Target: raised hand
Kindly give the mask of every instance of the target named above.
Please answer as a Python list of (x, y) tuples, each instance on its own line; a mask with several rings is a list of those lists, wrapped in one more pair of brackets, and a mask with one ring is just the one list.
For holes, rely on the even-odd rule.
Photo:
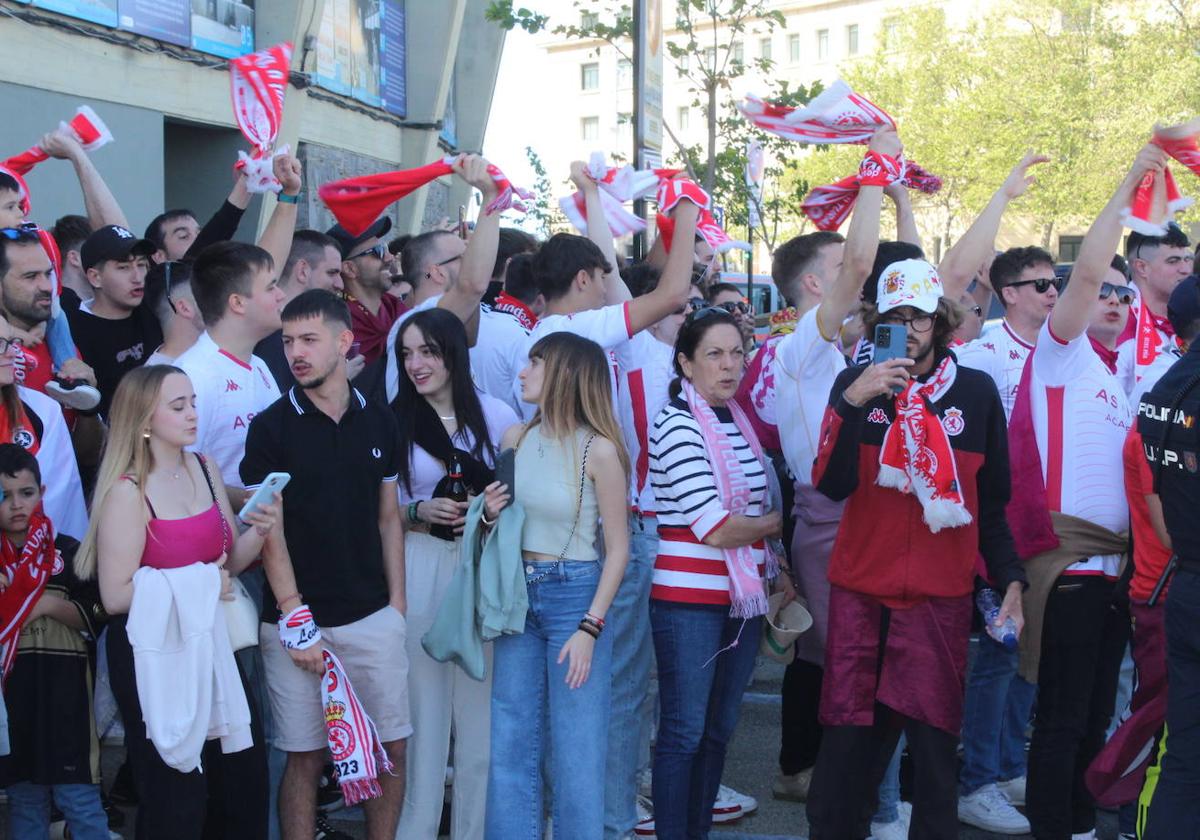
[(1029, 187), (1036, 183), (1036, 178), (1029, 174), (1029, 170), (1034, 166), (1051, 161), (1049, 157), (1029, 151), (1010, 173), (1001, 188), (1004, 193), (1010, 200), (1015, 199), (1023, 195)]

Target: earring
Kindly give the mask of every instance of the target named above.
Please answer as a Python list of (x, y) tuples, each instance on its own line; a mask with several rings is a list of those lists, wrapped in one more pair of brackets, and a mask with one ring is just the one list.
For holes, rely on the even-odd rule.
[(145, 430), (143, 434), (143, 438), (145, 442), (149, 442), (151, 438), (151, 434), (149, 430)]

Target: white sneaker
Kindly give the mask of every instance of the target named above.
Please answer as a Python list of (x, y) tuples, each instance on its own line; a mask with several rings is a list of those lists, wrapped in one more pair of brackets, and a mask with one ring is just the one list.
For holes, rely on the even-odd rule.
[(732, 790), (721, 786), (712, 808), (712, 822), (715, 824), (732, 822), (742, 818), (742, 808), (739, 802), (726, 798), (725, 794), (735, 794)]
[(1076, 833), (1072, 834), (1072, 840), (1096, 840), (1097, 835), (1094, 829), (1090, 831), (1082, 833)]
[(967, 796), (958, 799), (958, 817), (961, 822), (983, 830), (1001, 834), (1012, 835), (1028, 834), (1031, 830), (1029, 821), (1017, 811), (994, 783), (984, 786)]
[(636, 802), (638, 821), (634, 829), (633, 833), (635, 837), (641, 838), (645, 837), (652, 838), (656, 836), (655, 827), (652, 810), (652, 801), (647, 797), (639, 795)]
[(1023, 775), (1006, 781), (997, 782), (997, 787), (1006, 797), (1012, 805), (1022, 807), (1026, 805), (1026, 776)]
[(83, 411), (93, 409), (99, 404), (101, 396), (98, 390), (84, 382), (69, 385), (56, 379), (51, 379), (44, 387), (45, 393), (66, 407)]
[(638, 773), (637, 779), (638, 789), (637, 794), (649, 800), (652, 799), (652, 787), (653, 775), (651, 767), (648, 767)]
[(758, 802), (754, 797), (740, 793), (726, 786), (722, 785), (718, 789), (717, 802), (733, 802), (739, 805), (743, 816), (754, 812), (758, 807)]
[(911, 821), (912, 805), (907, 802), (900, 802), (898, 808), (898, 819), (888, 823), (879, 823), (872, 821), (871, 826), (871, 840), (907, 840)]

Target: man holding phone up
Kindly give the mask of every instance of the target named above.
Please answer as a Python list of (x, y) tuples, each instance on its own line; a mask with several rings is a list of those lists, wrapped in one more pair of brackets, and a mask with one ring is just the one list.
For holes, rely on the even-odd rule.
[(911, 827), (916, 836), (954, 840), (958, 835), (955, 752), (961, 724), (976, 554), (983, 553), (990, 575), (1005, 594), (999, 622), (1009, 617), (1022, 626), (1021, 595), (1024, 580), (1004, 513), (1010, 491), (1005, 415), (995, 386), (984, 373), (958, 367), (948, 347), (961, 316), (942, 295), (942, 284), (933, 266), (917, 259), (890, 264), (880, 275), (876, 305), (867, 304), (863, 319), (869, 331), (888, 326), (895, 341), (904, 340), (906, 356), (848, 369), (834, 380), (812, 477), (816, 490), (846, 505), (828, 570), (831, 588), (821, 719), (825, 729), (807, 806), (812, 840), (868, 835), (877, 789), (904, 726), (915, 767), (916, 787)]
[(252, 491), (274, 471), (292, 476), (282, 495), (290, 513), (285, 523), (285, 547), (265, 552), (264, 567), (269, 585), (263, 596), (260, 640), (275, 727), (273, 746), (289, 754), (278, 797), (283, 840), (312, 840), (318, 781), (327, 757), (328, 739), (322, 705), (323, 648), (337, 655), (367, 716), (371, 719), (395, 770), (378, 774), (382, 797), (364, 802), (369, 839), (391, 840), (395, 833), (404, 794), (405, 740), (412, 734), (408, 701), (402, 516), (396, 491), (398, 427), (389, 408), (367, 400), (348, 382), (346, 353), (354, 339), (348, 305), (330, 291), (313, 289), (298, 295), (282, 312), (284, 349), (297, 385), (252, 420), (240, 472), (247, 488)]

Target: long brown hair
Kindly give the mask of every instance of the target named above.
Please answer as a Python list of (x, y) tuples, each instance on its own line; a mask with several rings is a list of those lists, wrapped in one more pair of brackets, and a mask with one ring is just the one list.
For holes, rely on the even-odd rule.
[[(962, 308), (957, 302), (943, 296), (938, 302), (933, 327), (933, 347), (937, 350), (944, 350), (950, 346), (955, 332), (963, 322), (964, 312)], [(873, 337), (875, 326), (882, 322), (883, 318), (874, 303), (866, 302), (863, 308), (862, 317), (864, 328), (864, 334), (869, 340)]]
[(157, 407), (163, 383), (168, 376), (175, 374), (186, 375), (181, 369), (170, 365), (150, 365), (131, 370), (123, 376), (115, 392), (110, 413), (110, 427), (104, 446), (91, 506), (91, 516), (87, 533), (75, 556), (75, 572), (80, 579), (89, 579), (95, 575), (97, 559), (97, 542), (100, 514), (108, 492), (126, 475), (134, 479), (144, 505), (146, 477), (153, 467), (149, 435), (146, 431)]
[(602, 348), (595, 342), (569, 332), (556, 332), (539, 339), (529, 351), (529, 358), (543, 361), (543, 377), (540, 405), (532, 419), (522, 431), (518, 446), (530, 429), (544, 423), (557, 436), (569, 435), (579, 428), (589, 428), (612, 442), (616, 448), (625, 474), (629, 476), (631, 468), (622, 433), (613, 412), (612, 393), (608, 359)]

